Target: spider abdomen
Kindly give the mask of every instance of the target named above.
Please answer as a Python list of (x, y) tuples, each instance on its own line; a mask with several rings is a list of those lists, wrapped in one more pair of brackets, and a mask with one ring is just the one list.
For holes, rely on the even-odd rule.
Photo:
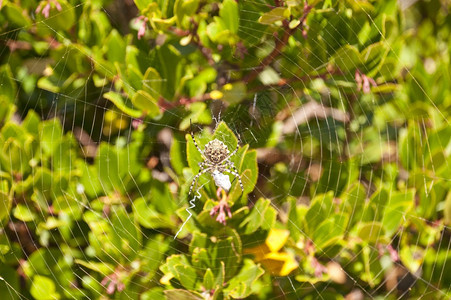
[(229, 151), (226, 145), (222, 142), (216, 139), (215, 139), (211, 141), (205, 146), (204, 153), (205, 157), (209, 160), (214, 163), (219, 163), (226, 159), (229, 155)]
[(211, 173), (217, 186), (227, 191), (230, 189), (231, 185), (228, 175), (223, 174), (226, 172), (234, 176), (238, 179), (242, 192), (244, 192), (244, 188), (241, 179), (240, 175), (234, 164), (230, 159), (239, 149), (238, 143), (235, 150), (231, 153), (229, 151), (226, 145), (218, 139), (214, 139), (206, 144), (204, 150), (201, 150), (196, 141), (193, 132), (191, 132), (193, 142), (197, 150), (201, 153), (205, 160), (199, 163), (200, 170), (198, 174), (194, 176), (194, 177), (189, 190), (189, 194), (191, 195), (192, 190), (199, 177), (206, 172)]

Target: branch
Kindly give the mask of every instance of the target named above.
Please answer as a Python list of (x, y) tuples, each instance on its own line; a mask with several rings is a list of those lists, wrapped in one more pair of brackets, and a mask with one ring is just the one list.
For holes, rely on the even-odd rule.
[(291, 87), (292, 84), (299, 83), (305, 83), (306, 81), (315, 79), (320, 78), (324, 80), (326, 80), (328, 75), (332, 75), (336, 73), (333, 73), (329, 72), (328, 74), (312, 75), (307, 75), (300, 77), (287, 78), (287, 79), (284, 78), (280, 79), (278, 83), (274, 84), (264, 85), (260, 85), (252, 88), (247, 91), (250, 93), (254, 93), (269, 89), (270, 88), (280, 88), (287, 87), (285, 86)]
[(281, 39), (278, 40), (275, 47), (271, 53), (260, 63), (260, 65), (255, 68), (242, 79), (246, 83), (253, 81), (263, 69), (275, 60), (275, 58), (281, 54), (283, 49), (288, 42), (289, 37), (294, 34), (295, 31), (303, 28), (306, 19), (308, 15), (312, 8), (312, 7), (308, 5), (306, 0), (304, 7), (304, 11), (300, 21), (299, 25), (293, 28), (289, 28), (289, 23), (286, 19), (283, 22), (284, 33)]
[(210, 93), (206, 93), (199, 97), (191, 97), (193, 98), (183, 97), (179, 98), (177, 101), (171, 102), (167, 100), (162, 97), (159, 98), (158, 105), (163, 111), (171, 109), (177, 107), (191, 104), (191, 103), (209, 100), (212, 99)]
[(314, 118), (326, 119), (327, 117), (331, 117), (337, 121), (345, 123), (349, 122), (350, 118), (348, 114), (338, 109), (324, 106), (313, 100), (303, 105), (288, 118), (285, 121), (283, 127), (283, 134), (289, 134), (295, 132), (296, 128), (300, 125), (305, 123)]

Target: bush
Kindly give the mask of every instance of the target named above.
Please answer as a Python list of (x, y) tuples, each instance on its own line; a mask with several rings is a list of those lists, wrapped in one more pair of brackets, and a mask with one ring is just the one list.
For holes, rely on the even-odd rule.
[[(0, 2), (1, 38), (5, 45), (0, 54), (0, 222), (0, 295), (5, 299), (165, 299), (292, 299), (434, 298), (450, 298), (451, 272), (450, 111), (450, 19), (447, 1), (432, 0), (411, 5), (406, 1), (233, 1), (143, 1), (12, 0)], [(202, 154), (197, 150), (216, 139), (223, 143)]]

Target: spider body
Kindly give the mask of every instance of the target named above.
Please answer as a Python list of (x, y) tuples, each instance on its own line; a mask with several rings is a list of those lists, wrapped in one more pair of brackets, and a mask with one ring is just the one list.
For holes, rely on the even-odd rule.
[(217, 139), (215, 139), (207, 143), (204, 150), (204, 155), (207, 160), (214, 164), (218, 164), (226, 159), (229, 154), (229, 151), (226, 145), (222, 142)]
[[(237, 148), (231, 153), (225, 144), (221, 141), (217, 139), (212, 140), (206, 144), (204, 150), (201, 150), (196, 141), (193, 132), (191, 132), (192, 139), (196, 148), (200, 153), (203, 159), (203, 161), (199, 163), (200, 171), (194, 178), (192, 182), (189, 190), (189, 194), (191, 194), (193, 188), (199, 176), (207, 172), (213, 175), (215, 179), (215, 182), (217, 182), (218, 174), (222, 174), (226, 172), (231, 174), (238, 178), (241, 189), (244, 191), (242, 183), (241, 178), (234, 164), (230, 159), (239, 149), (239, 145), (237, 145)], [(230, 183), (220, 186), (228, 192), (228, 190), (230, 187)]]

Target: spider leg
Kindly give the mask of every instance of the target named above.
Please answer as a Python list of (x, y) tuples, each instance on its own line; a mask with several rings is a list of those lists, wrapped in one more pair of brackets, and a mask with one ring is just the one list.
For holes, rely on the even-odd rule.
[(227, 165), (231, 168), (229, 169), (224, 168), (226, 169), (224, 170), (235, 176), (235, 178), (238, 178), (239, 182), (242, 192), (244, 192), (244, 188), (242, 182), (241, 177), (238, 172), (237, 168), (235, 167), (233, 162), (229, 161), (228, 160)]
[(187, 195), (191, 195), (192, 190), (194, 186), (197, 181), (198, 178), (203, 174), (211, 170), (211, 167), (203, 168), (205, 163), (202, 162), (201, 165), (202, 163), (201, 169), (198, 174), (194, 177), (189, 190), (189, 194)]
[(239, 133), (238, 136), (238, 140), (236, 148), (233, 152), (226, 157), (226, 160), (233, 156), (239, 149), (239, 142), (241, 139)]
[(237, 144), (237, 146), (235, 150), (227, 156), (224, 160), (225, 162), (227, 160), (235, 154), (239, 149), (239, 144)]
[(191, 130), (191, 135), (195, 146), (197, 149), (202, 155), (203, 157), (203, 152), (200, 148), (197, 143), (193, 132)]
[(191, 137), (193, 138), (194, 146), (196, 146), (197, 151), (201, 152), (199, 153), (203, 155), (201, 156), (204, 157), (204, 152), (201, 150), (200, 149), (199, 145), (197, 143), (195, 137), (194, 139), (193, 125), (191, 124), (191, 120), (190, 118), (189, 123), (191, 127)]

